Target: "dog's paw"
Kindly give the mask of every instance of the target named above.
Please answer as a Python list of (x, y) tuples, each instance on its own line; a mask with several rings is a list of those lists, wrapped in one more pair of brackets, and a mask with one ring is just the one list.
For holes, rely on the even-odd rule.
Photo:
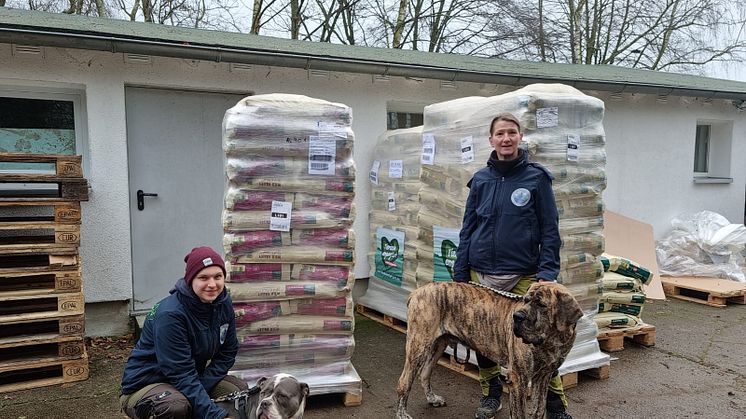
[(396, 415), (396, 419), (413, 419), (406, 411), (398, 410)]
[(429, 405), (433, 407), (441, 407), (446, 406), (446, 402), (444, 398), (442, 396), (438, 396), (438, 395), (433, 394), (427, 396), (427, 400)]

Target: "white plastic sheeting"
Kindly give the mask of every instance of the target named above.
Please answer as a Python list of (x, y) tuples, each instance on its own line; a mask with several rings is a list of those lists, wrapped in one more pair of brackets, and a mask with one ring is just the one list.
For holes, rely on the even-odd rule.
[(720, 214), (710, 211), (702, 211), (692, 214), (683, 214), (671, 219), (672, 230), (657, 243), (656, 250), (660, 274), (670, 276), (693, 276), (725, 278), (740, 282), (746, 282), (746, 278), (744, 274), (746, 250), (746, 227), (742, 224), (733, 224)]

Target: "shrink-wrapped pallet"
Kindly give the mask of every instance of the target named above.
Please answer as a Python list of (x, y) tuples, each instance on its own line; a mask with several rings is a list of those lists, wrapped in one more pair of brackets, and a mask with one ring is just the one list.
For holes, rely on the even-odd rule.
[(527, 151), (531, 161), (538, 162), (550, 171), (554, 178), (552, 185), (560, 218), (559, 225), (562, 244), (560, 252), (561, 266), (558, 280), (570, 289), (586, 313), (579, 322), (576, 342), (560, 372), (567, 373), (608, 364), (609, 357), (600, 352), (596, 337), (596, 325), (590, 318), (598, 311), (599, 293), (598, 281), (604, 272), (598, 257), (604, 250), (602, 193), (606, 186), (605, 167), (605, 136), (602, 123), (604, 111), (603, 102), (568, 86), (558, 85), (531, 85), (509, 93), (488, 98), (470, 97), (431, 105), (425, 108), (424, 117), (420, 199), (421, 207), (418, 218), (423, 246), (417, 250), (417, 281), (452, 281), (452, 271), (440, 268), (447, 259), (443, 256), (444, 250), (458, 245), (458, 237), (468, 193), (467, 183), (478, 170), (484, 167), (493, 149), (489, 142), (490, 121), (499, 113), (510, 112), (519, 119), (524, 133), (522, 148)]
[(352, 156), (354, 137), (351, 127), (351, 109), (344, 105), (296, 95), (272, 94), (247, 97), (226, 112), (223, 123), (223, 146), (225, 154), (227, 184), (223, 215), (223, 243), (226, 256), (227, 286), (234, 304), (240, 349), (232, 373), (253, 384), (261, 377), (281, 372), (288, 373), (309, 384), (312, 394), (335, 393), (361, 394), (361, 381), (350, 361), (354, 347), (354, 319), (351, 292), (354, 280), (353, 271), (355, 237), (351, 228), (355, 215), (353, 203), (355, 168)]
[(420, 230), (417, 225), (417, 215), (420, 207), (418, 196), (420, 185), (420, 156), (422, 127), (388, 131), (378, 138), (373, 157), (373, 162), (369, 175), (371, 183), (371, 210), (369, 214), (371, 247), (371, 251), (368, 255), (371, 268), (367, 292), (355, 302), (401, 320), (406, 317), (406, 301), (410, 292), (416, 288), (416, 271), (417, 267), (416, 252), (419, 245), (417, 239)]

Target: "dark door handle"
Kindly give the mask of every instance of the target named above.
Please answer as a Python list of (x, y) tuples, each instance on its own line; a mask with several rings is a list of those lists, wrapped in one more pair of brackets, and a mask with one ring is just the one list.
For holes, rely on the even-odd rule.
[(156, 197), (159, 195), (156, 193), (148, 193), (141, 191), (143, 190), (139, 190), (136, 192), (137, 196), (137, 206), (140, 211), (144, 210), (144, 197)]

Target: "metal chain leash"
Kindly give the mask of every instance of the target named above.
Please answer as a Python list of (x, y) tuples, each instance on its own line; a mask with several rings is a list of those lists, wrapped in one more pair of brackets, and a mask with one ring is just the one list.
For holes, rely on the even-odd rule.
[(487, 289), (497, 294), (512, 300), (517, 301), (525, 301), (525, 296), (505, 291), (499, 290), (477, 282), (471, 281), (470, 280), (469, 284), (483, 288)]

